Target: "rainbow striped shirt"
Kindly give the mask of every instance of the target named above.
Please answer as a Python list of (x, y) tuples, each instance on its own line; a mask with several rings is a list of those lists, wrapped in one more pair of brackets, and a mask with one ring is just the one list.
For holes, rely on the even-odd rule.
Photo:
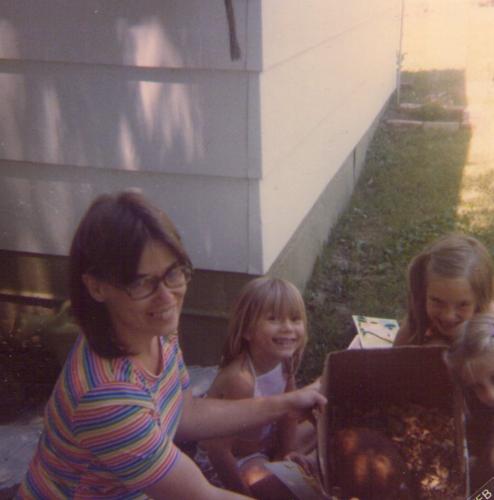
[(189, 385), (189, 379), (176, 337), (161, 339), (163, 372), (156, 377), (141, 369), (128, 358), (104, 359), (92, 351), (84, 337), (80, 335), (66, 362), (45, 410), (44, 427), (35, 455), (18, 493), (18, 499), (96, 499), (105, 498), (124, 499), (147, 498), (142, 490), (164, 477), (176, 463), (179, 453), (172, 441), (180, 419), (183, 401), (182, 393)]

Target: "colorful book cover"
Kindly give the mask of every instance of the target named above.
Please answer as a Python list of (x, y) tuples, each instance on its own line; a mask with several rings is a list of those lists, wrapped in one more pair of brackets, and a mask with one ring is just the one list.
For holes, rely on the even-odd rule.
[(397, 321), (393, 319), (377, 318), (359, 315), (353, 315), (352, 317), (358, 333), (361, 343), (364, 348), (368, 348), (391, 347), (399, 328), (399, 325)]

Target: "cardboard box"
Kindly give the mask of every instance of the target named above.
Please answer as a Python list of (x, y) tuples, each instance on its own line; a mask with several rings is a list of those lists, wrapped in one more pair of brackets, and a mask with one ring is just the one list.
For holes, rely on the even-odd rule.
[(464, 499), (470, 495), (468, 476), (468, 456), (465, 435), (464, 402), (460, 392), (451, 381), (442, 357), (444, 348), (438, 347), (428, 347), (408, 346), (398, 348), (349, 350), (330, 353), (326, 359), (322, 380), (323, 392), (328, 399), (328, 404), (318, 421), (318, 450), (321, 478), (326, 493), (330, 498), (339, 479), (334, 474), (335, 460), (335, 433), (348, 425), (348, 416), (356, 411), (364, 413), (377, 408), (383, 409), (393, 405), (404, 408), (414, 404), (430, 409), (437, 409), (453, 418), (454, 426), (455, 469), (460, 471), (461, 494)]

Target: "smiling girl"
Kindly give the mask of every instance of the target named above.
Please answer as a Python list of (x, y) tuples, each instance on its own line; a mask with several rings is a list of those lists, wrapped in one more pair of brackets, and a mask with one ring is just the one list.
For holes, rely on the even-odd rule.
[[(243, 288), (234, 306), (219, 373), (208, 393), (208, 397), (232, 399), (279, 394), (295, 389), (295, 374), (300, 362), (307, 340), (307, 323), (304, 303), (300, 293), (294, 285), (284, 280), (261, 277), (251, 281)], [(269, 461), (282, 458), (295, 447), (297, 421), (289, 416), (278, 421), (259, 427), (253, 431), (244, 432), (228, 438), (200, 443), (206, 449), (210, 460), (222, 482), (231, 489), (258, 497), (287, 498), (283, 485), (274, 478), (264, 466)]]
[(424, 344), (432, 344), (449, 345), (455, 338), (459, 327), (476, 313), (486, 312), (492, 310), (493, 288), (493, 267), (491, 258), (485, 246), (473, 237), (456, 234), (451, 234), (437, 240), (413, 259), (408, 267), (408, 306), (407, 315), (396, 337), (395, 345)]

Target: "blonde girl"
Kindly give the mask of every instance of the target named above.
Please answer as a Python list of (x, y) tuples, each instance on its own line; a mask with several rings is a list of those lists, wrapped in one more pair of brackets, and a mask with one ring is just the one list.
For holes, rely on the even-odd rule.
[[(281, 279), (262, 277), (251, 281), (242, 290), (234, 305), (219, 372), (208, 393), (208, 397), (234, 399), (278, 394), (295, 389), (295, 374), (299, 366), (307, 340), (307, 323), (305, 307), (300, 293), (292, 283)], [(270, 460), (282, 458), (295, 447), (297, 421), (289, 416), (279, 421), (224, 439), (211, 440), (201, 443), (201, 447), (207, 450), (210, 460), (223, 484), (233, 490), (260, 498), (287, 498), (287, 492), (282, 485), (264, 466)]]
[(473, 490), (477, 489), (494, 476), (494, 313), (477, 314), (463, 324), (453, 345), (446, 353), (445, 360), (455, 380), (464, 390), (468, 410), (467, 427), (467, 439), (473, 465), (471, 473)]
[(486, 312), (492, 309), (493, 288), (493, 267), (491, 257), (483, 244), (473, 237), (457, 234), (450, 234), (435, 241), (412, 260), (408, 269), (408, 306), (406, 318), (395, 339), (395, 345), (411, 345), (433, 344), (448, 345), (454, 340), (459, 326), (475, 314)]

